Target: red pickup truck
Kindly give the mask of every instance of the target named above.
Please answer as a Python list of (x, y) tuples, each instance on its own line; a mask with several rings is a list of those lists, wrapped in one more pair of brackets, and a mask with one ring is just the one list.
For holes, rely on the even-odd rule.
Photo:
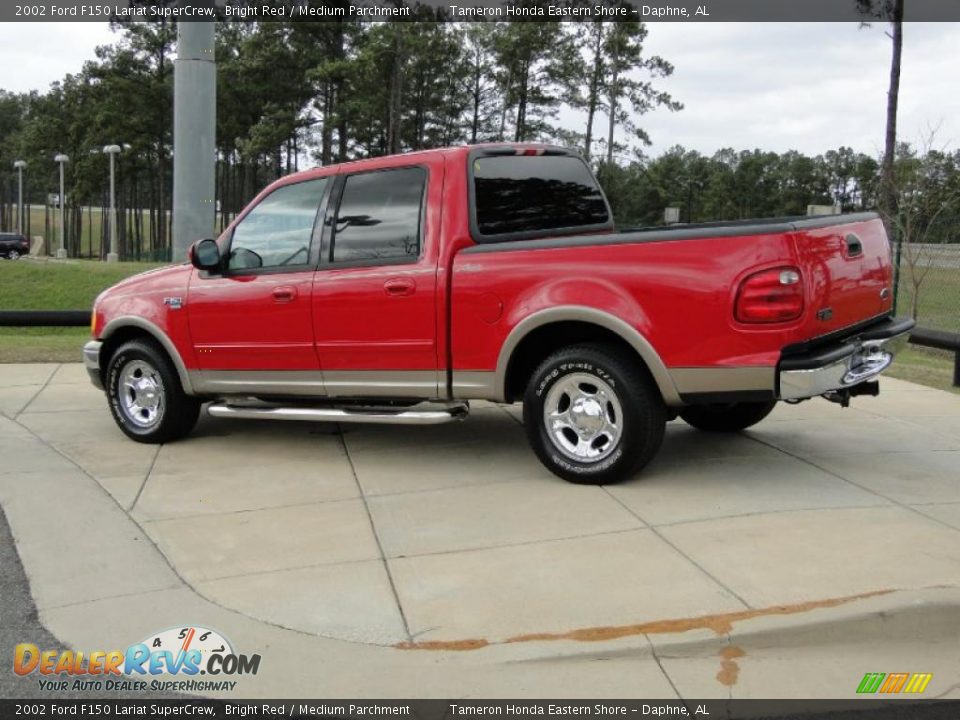
[(523, 403), (524, 422), (532, 449), (552, 472), (576, 483), (607, 483), (629, 476), (656, 455), (667, 421), (677, 416), (705, 431), (738, 431), (761, 421), (776, 404), (820, 396), (846, 404), (852, 396), (877, 393), (876, 378), (893, 360), (887, 342), (908, 332), (914, 321), (891, 318), (891, 260), (883, 225), (875, 214), (773, 219), (615, 231), (608, 202), (581, 156), (564, 148), (528, 144), (497, 144), (428, 151), (325, 167), (282, 178), (263, 191), (217, 240), (203, 239), (191, 247), (188, 263), (142, 273), (103, 292), (95, 303), (85, 361), (94, 384), (105, 389), (113, 416), (122, 431), (138, 442), (165, 443), (190, 433), (203, 402), (214, 417), (425, 424), (463, 418), (472, 399)]

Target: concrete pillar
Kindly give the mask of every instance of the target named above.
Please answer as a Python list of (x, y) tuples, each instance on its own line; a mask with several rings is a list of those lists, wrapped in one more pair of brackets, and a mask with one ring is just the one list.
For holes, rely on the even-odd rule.
[(174, 67), (173, 202), (172, 237), (174, 262), (184, 260), (189, 246), (195, 241), (213, 235), (215, 216), (215, 139), (216, 117), (216, 69), (214, 53), (214, 21), (188, 21), (178, 23), (177, 57)]

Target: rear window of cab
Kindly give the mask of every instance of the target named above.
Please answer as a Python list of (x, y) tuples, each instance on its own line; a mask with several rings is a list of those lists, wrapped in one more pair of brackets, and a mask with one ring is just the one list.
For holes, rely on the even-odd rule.
[(611, 217), (605, 198), (585, 162), (579, 156), (559, 155), (496, 155), (475, 157), (472, 162), (474, 212), (473, 233), (477, 242), (494, 242), (538, 237), (570, 231), (578, 232), (610, 225)]

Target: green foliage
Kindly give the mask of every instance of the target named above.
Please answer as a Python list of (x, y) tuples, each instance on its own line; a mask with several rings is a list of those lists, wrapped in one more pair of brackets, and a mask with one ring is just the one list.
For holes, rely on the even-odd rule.
[[(809, 204), (836, 204), (846, 211), (879, 205), (878, 160), (843, 147), (818, 155), (725, 149), (709, 157), (677, 146), (651, 160), (638, 151), (649, 140), (639, 121), (655, 107), (676, 111), (682, 106), (655, 84), (674, 70), (668, 60), (643, 53), (648, 27), (638, 21), (569, 23), (539, 21), (451, 23), (429, 6), (413, 3), (414, 22), (361, 23), (353, 20), (283, 23), (218, 23), (217, 188), (221, 229), (267, 183), (306, 164), (339, 162), (389, 153), (484, 141), (539, 140), (583, 147), (596, 168), (622, 226), (661, 223), (665, 206), (679, 206), (683, 222), (803, 214)], [(58, 185), (54, 153), (67, 152), (67, 246), (73, 251), (102, 248), (107, 218), (93, 218), (107, 203), (108, 159), (98, 151), (106, 144), (124, 144), (117, 166), (120, 248), (123, 257), (145, 257), (169, 247), (172, 132), (172, 58), (176, 37), (175, 23), (116, 23), (116, 41), (97, 49), (96, 58), (43, 93), (17, 95), (0, 91), (0, 181), (8, 189), (0, 208), (0, 228), (13, 226), (10, 204), (13, 159), (27, 159), (26, 200), (41, 208)], [(957, 153), (919, 153), (901, 145), (896, 170), (907, 208), (943, 206), (960, 191)], [(923, 235), (932, 243), (944, 238), (960, 218), (952, 205), (937, 211)], [(54, 238), (55, 213), (39, 213), (30, 233)], [(586, 115), (586, 126), (562, 127), (558, 121), (565, 106)], [(516, 6), (534, 6), (537, 0), (513, 0)], [(319, 6), (332, 0), (305, 0)]]

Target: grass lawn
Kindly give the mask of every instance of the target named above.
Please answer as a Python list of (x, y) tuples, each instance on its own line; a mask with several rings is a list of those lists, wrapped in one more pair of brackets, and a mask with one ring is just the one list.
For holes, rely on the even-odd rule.
[[(83, 208), (80, 234), (80, 254), (84, 257), (88, 256), (99, 257), (102, 240), (105, 232), (103, 225), (108, 222), (107, 216), (100, 207)], [(59, 211), (56, 207), (49, 210), (49, 229), (45, 234), (45, 208), (41, 205), (32, 205), (29, 210), (30, 232), (30, 237), (46, 235), (49, 243), (48, 247), (54, 249), (59, 247)], [(150, 230), (150, 216), (148, 212), (143, 212), (143, 231), (145, 242), (149, 242)], [(70, 232), (69, 217), (70, 210), (68, 207), (65, 211), (68, 237)]]
[[(102, 290), (129, 276), (159, 265), (146, 263), (103, 263), (95, 261), (41, 261), (21, 260), (16, 262), (0, 261), (0, 309), (11, 310), (89, 310), (95, 298)], [(79, 362), (80, 349), (89, 335), (88, 328), (26, 328), (0, 327), (0, 362)]]
[[(23, 260), (15, 262), (0, 261), (0, 309), (89, 309), (99, 292), (126, 277), (159, 265), (150, 263), (103, 263), (95, 261), (38, 262)], [(89, 334), (86, 328), (0, 328), (0, 362), (79, 362), (81, 346)], [(919, 323), (925, 326), (960, 332), (960, 270), (934, 269), (921, 288)], [(891, 376), (933, 387), (960, 392), (952, 387), (953, 355), (947, 352), (907, 345), (899, 354), (890, 372)], [(898, 312), (902, 314), (910, 312), (910, 292), (902, 292)], [(900, 288), (908, 290), (910, 285), (905, 277)]]
[(898, 352), (895, 361), (886, 374), (892, 377), (960, 394), (960, 388), (952, 387), (953, 369), (953, 353), (945, 351), (909, 345)]

